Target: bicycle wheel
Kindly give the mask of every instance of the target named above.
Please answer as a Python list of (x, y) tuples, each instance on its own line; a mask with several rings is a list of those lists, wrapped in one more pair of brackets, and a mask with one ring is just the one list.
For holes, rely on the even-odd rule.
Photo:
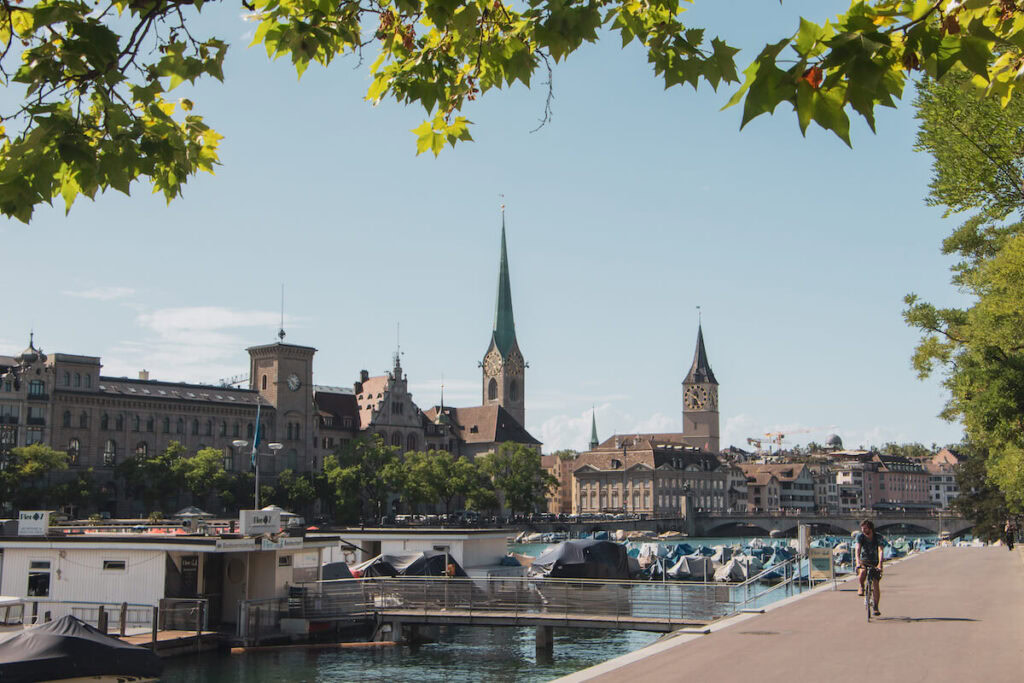
[(865, 604), (867, 616), (867, 621), (870, 622), (872, 614), (872, 580), (871, 573), (867, 571), (867, 577), (865, 583)]

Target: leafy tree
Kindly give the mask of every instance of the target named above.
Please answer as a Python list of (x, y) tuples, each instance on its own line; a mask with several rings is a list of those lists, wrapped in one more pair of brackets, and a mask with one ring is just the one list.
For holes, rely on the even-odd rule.
[(530, 447), (520, 444), (502, 443), (496, 452), (479, 457), (478, 461), (483, 472), (490, 477), (495, 489), (503, 494), (505, 504), (513, 513), (520, 512), (526, 513), (543, 504), (546, 496), (558, 486), (558, 481), (542, 467), (540, 455)]
[(987, 541), (993, 541), (1001, 537), (1004, 523), (1009, 511), (1006, 498), (1001, 490), (989, 479), (986, 467), (986, 458), (984, 453), (968, 444), (957, 448), (970, 455), (965, 462), (958, 466), (956, 476), (960, 494), (950, 504), (951, 508), (965, 517), (974, 521), (973, 535)]
[[(135, 181), (146, 180), (170, 202), (192, 175), (217, 166), (219, 135), (206, 124), (192, 100), (171, 94), (181, 83), (213, 78), (222, 81), (227, 40), (211, 36), (200, 11), (210, 3), (203, 0), (116, 0), (100, 6), (80, 0), (41, 0), (29, 6), (0, 2), (0, 76), (25, 90), (6, 112), (0, 156), (0, 212), (28, 222), (35, 206), (61, 196), (68, 210), (80, 193), (90, 197), (111, 188), (127, 193)], [(471, 139), (468, 118), (461, 112), (490, 90), (535, 83), (539, 71), (549, 85), (552, 66), (603, 35), (639, 45), (664, 86), (739, 83), (734, 46), (683, 20), (681, 0), (638, 2), (623, 0), (530, 0), (520, 5), (496, 0), (252, 0), (239, 3), (257, 23), (253, 44), (261, 44), (270, 58), (288, 57), (300, 76), (313, 63), (325, 66), (348, 54), (369, 63), (370, 84), (365, 98), (374, 104), (386, 98), (423, 107), (427, 118), (415, 130), (417, 152), (439, 153), (444, 145)], [(786, 103), (793, 107), (801, 132), (813, 122), (849, 143), (849, 112), (858, 113), (873, 129), (875, 106), (894, 106), (910, 73), (919, 70), (939, 79), (952, 70), (970, 72), (975, 86), (998, 101), (1010, 101), (1020, 67), (1024, 37), (1022, 11), (1014, 0), (865, 0), (829, 21), (801, 18), (789, 35), (767, 39), (766, 45), (743, 72), (743, 83), (728, 104), (743, 106), (742, 125)]]
[(434, 503), (443, 503), (446, 514), (451, 513), (452, 505), (457, 498), (467, 496), (479, 481), (478, 470), (469, 459), (454, 456), (446, 451), (432, 450), (407, 454), (408, 482), (406, 489), (414, 492), (415, 499), (419, 502)]
[(298, 474), (287, 468), (278, 475), (273, 497), (269, 499), (274, 501), (286, 509), (298, 513), (305, 514), (309, 506), (316, 498), (316, 491), (312, 482), (312, 477), (306, 473)]
[(186, 455), (186, 449), (180, 442), (171, 441), (163, 452), (152, 456), (133, 455), (119, 463), (115, 469), (115, 474), (125, 482), (125, 490), (132, 491), (141, 498), (148, 511), (168, 511), (172, 497), (176, 502), (180, 492), (185, 485), (181, 472), (177, 465)]
[(66, 452), (58, 451), (42, 443), (12, 448), (4, 469), (0, 470), (0, 499), (13, 505), (14, 509), (37, 509), (41, 507), (49, 507), (60, 501), (55, 495), (58, 491), (51, 486), (49, 480), (51, 473), (68, 469), (68, 456)]
[(554, 452), (551, 455), (556, 457), (561, 460), (572, 460), (578, 457), (578, 451), (571, 449), (562, 449)]
[(185, 486), (192, 494), (200, 505), (205, 505), (212, 493), (225, 488), (229, 480), (223, 465), (224, 454), (220, 449), (212, 448), (204, 448), (191, 457), (177, 459), (173, 466), (174, 472), (183, 479)]
[(378, 519), (383, 515), (389, 492), (401, 472), (400, 461), (401, 457), (397, 447), (386, 446), (378, 434), (370, 437), (356, 439), (337, 449), (334, 454), (325, 458), (324, 471), (333, 490), (336, 505), (350, 520), (353, 513), (364, 519), (366, 515)]
[(917, 104), (921, 124), (917, 144), (933, 156), (933, 177), (929, 202), (947, 207), (947, 212), (974, 212), (943, 242), (943, 252), (959, 259), (952, 269), (952, 283), (971, 299), (966, 308), (939, 308), (911, 294), (906, 297), (905, 320), (923, 333), (912, 360), (920, 376), (925, 377), (941, 368), (950, 397), (941, 415), (951, 421), (962, 421), (969, 440), (984, 454), (988, 476), (1004, 492), (1013, 511), (1024, 511), (1024, 497), (1020, 493), (1024, 477), (1024, 305), (1024, 229), (1019, 219), (1024, 200), (1020, 172), (1024, 124), (1024, 110), (1019, 100), (1002, 109), (994, 102), (978, 102), (961, 89), (968, 79), (959, 75), (940, 82), (929, 80), (921, 82)]
[(888, 442), (879, 449), (877, 449), (880, 454), (898, 456), (915, 459), (921, 459), (929, 457), (934, 454), (934, 450), (927, 447), (919, 443), (913, 443), (899, 444), (892, 442)]
[(69, 505), (78, 510), (92, 509), (97, 506), (99, 498), (99, 487), (95, 478), (93, 469), (75, 472), (73, 476), (62, 481), (52, 486), (52, 497), (60, 505)]

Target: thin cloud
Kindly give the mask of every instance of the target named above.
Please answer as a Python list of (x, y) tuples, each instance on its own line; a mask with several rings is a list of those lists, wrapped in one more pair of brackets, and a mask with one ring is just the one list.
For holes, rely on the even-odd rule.
[(660, 433), (675, 432), (679, 430), (679, 422), (675, 418), (659, 413), (644, 417), (637, 417), (614, 408), (609, 401), (591, 409), (587, 409), (577, 415), (556, 415), (547, 419), (537, 428), (529, 429), (544, 444), (543, 448), (546, 453), (564, 449), (583, 451), (589, 448), (593, 418), (596, 422), (598, 440), (603, 441), (614, 433), (624, 434), (643, 433)]
[(85, 290), (64, 290), (61, 294), (77, 298), (105, 301), (128, 298), (135, 294), (135, 289), (127, 287), (108, 286), (106, 287), (96, 287)]

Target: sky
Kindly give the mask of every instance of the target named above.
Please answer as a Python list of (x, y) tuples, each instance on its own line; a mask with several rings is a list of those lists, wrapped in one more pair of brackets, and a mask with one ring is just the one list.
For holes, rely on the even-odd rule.
[[(489, 93), (466, 110), (475, 142), (416, 157), (414, 129), (424, 118), (423, 108), (364, 102), (369, 61), (341, 60), (327, 69), (311, 67), (299, 81), (287, 60), (268, 61), (262, 48), (246, 48), (255, 27), (231, 3), (206, 5), (200, 24), (231, 43), (223, 83), (178, 89), (224, 138), (217, 174), (195, 177), (171, 205), (139, 184), (130, 198), (115, 192), (78, 201), (66, 217), (62, 202), (38, 210), (30, 226), (0, 218), (0, 238), (9, 248), (0, 276), (4, 293), (0, 329), (0, 353), (15, 354), (27, 345), (30, 329), (44, 351), (102, 356), (104, 375), (134, 377), (145, 368), (153, 379), (209, 383), (248, 372), (247, 346), (276, 342), (283, 285), (286, 342), (315, 347), (314, 383), (349, 387), (364, 367), (373, 375), (386, 373), (398, 345), (414, 399), (423, 410), (438, 403), (443, 382), (445, 405), (479, 405), (481, 398), (480, 368), (493, 321), (503, 203), (518, 342), (526, 360), (526, 427), (549, 451), (587, 448), (593, 414), (602, 440), (613, 434), (681, 430), (681, 383), (692, 361), (700, 311), (708, 356), (719, 384), (722, 442), (747, 448), (747, 438), (783, 431), (787, 447), (838, 434), (847, 447), (913, 442), (945, 444), (960, 441), (962, 429), (938, 418), (946, 397), (939, 377), (919, 381), (909, 361), (919, 335), (902, 321), (903, 297), (911, 291), (938, 305), (962, 305), (939, 244), (960, 220), (925, 204), (931, 159), (915, 151), (912, 88), (898, 109), (878, 111), (877, 135), (855, 118), (852, 148), (814, 127), (802, 138), (789, 104), (740, 128), (740, 108), (721, 109), (738, 86), (663, 89), (635, 45), (622, 50), (616, 37), (586, 47), (553, 70), (553, 119), (534, 133), (547, 96), (542, 86)], [(682, 18), (738, 45), (741, 70), (764, 44), (794, 32), (801, 14), (822, 21), (849, 5), (840, 1), (699, 0)]]

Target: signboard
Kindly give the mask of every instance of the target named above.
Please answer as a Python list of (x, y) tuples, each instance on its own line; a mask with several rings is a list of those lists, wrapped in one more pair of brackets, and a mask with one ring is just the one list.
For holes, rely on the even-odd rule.
[(277, 533), (282, 529), (280, 510), (242, 510), (240, 513), (240, 529), (242, 534), (246, 536), (260, 535), (266, 533)]
[(811, 547), (809, 550), (809, 577), (811, 581), (820, 580), (829, 580), (834, 577), (833, 566), (833, 556), (832, 549), (827, 547)]
[(49, 525), (50, 511), (22, 511), (19, 513), (18, 536), (45, 536)]
[(279, 541), (275, 541), (265, 538), (260, 539), (260, 549), (264, 551), (273, 550), (278, 550), (283, 548), (284, 544)]

